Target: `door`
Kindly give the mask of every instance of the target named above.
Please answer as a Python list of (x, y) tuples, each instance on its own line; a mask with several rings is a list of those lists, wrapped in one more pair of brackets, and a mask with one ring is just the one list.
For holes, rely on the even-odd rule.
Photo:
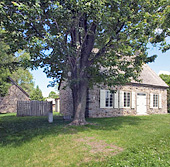
[(137, 114), (140, 115), (146, 115), (147, 114), (146, 99), (146, 94), (142, 93), (137, 93)]

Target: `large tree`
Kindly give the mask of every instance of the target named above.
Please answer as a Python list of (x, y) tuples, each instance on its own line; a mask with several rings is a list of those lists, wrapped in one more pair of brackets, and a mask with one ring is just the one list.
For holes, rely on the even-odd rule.
[[(3, 36), (4, 40), (11, 46), (11, 52), (14, 52), (18, 49), (24, 49), (30, 53), (34, 68), (36, 66), (45, 67), (44, 71), (48, 76), (53, 78), (54, 82), (65, 81), (72, 91), (73, 98), (74, 118), (72, 124), (86, 124), (85, 117), (86, 95), (88, 87), (100, 82), (109, 86), (128, 82), (132, 79), (137, 79), (139, 73), (143, 62), (153, 61), (155, 56), (147, 57), (147, 44), (149, 40), (154, 44), (160, 41), (163, 46), (167, 34), (167, 26), (163, 23), (169, 15), (165, 14), (169, 11), (168, 1), (162, 0), (140, 0), (136, 1), (132, 0), (60, 0), (32, 0), (28, 1), (22, 0), (11, 1), (7, 0), (2, 0), (0, 7), (1, 26), (7, 31)], [(163, 28), (163, 31), (157, 31)]]

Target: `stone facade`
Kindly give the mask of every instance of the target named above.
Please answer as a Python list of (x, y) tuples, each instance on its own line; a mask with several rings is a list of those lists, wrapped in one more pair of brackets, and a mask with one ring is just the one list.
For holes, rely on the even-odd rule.
[[(111, 117), (129, 115), (135, 115), (158, 114), (163, 114), (167, 113), (167, 91), (168, 85), (150, 68), (147, 64), (143, 64), (141, 72), (139, 76), (140, 82), (134, 81), (132, 79), (131, 83), (127, 84), (123, 86), (119, 86), (110, 88), (115, 91), (108, 91), (111, 90), (106, 86), (100, 84), (100, 88), (95, 85), (92, 90), (88, 90), (87, 95), (86, 116), (93, 117)], [(73, 115), (73, 110), (72, 97), (71, 90), (66, 87), (66, 90), (62, 89), (66, 83), (60, 83), (60, 90), (61, 110), (60, 110), (63, 115)]]
[(73, 114), (73, 102), (71, 90), (67, 87), (66, 88), (64, 83), (62, 83), (60, 90), (60, 113), (64, 115), (65, 116), (72, 116)]
[[(137, 112), (137, 93), (142, 93), (146, 94), (146, 102), (147, 114), (166, 114), (167, 112), (167, 91), (165, 87), (153, 86), (149, 85), (135, 84), (128, 84), (130, 85), (120, 86), (112, 89), (116, 89), (119, 93), (119, 91), (135, 92), (135, 104), (133, 109), (131, 103), (129, 108), (119, 108), (121, 107), (115, 108), (100, 108), (100, 89), (103, 89), (108, 90), (107, 86), (103, 86), (99, 88), (95, 85), (93, 89), (89, 90), (87, 100), (88, 98), (87, 108), (88, 112), (88, 116), (93, 118), (108, 117), (112, 117), (130, 115), (138, 115)], [(69, 115), (73, 116), (73, 110), (72, 97), (71, 90), (68, 88), (64, 89), (63, 90), (61, 86), (60, 93), (60, 110), (63, 115)], [(150, 108), (150, 96), (151, 92), (153, 94), (161, 94), (161, 103), (162, 107), (161, 108), (157, 107)]]
[(24, 92), (23, 92), (21, 88), (16, 85), (12, 85), (9, 89), (7, 94), (3, 99), (1, 102), (0, 107), (0, 113), (6, 113), (17, 112), (17, 101), (29, 101), (29, 96)]
[[(137, 93), (145, 93), (146, 95), (146, 100), (147, 114), (163, 114), (167, 113), (167, 90), (164, 88), (159, 87), (145, 86), (139, 84), (137, 85), (127, 85), (119, 87), (117, 87), (117, 91), (119, 92), (121, 90), (129, 92), (135, 92), (135, 106), (133, 109), (132, 107), (126, 108), (100, 108), (100, 88), (94, 87), (94, 89), (93, 90), (89, 90), (89, 117), (94, 117), (92, 118), (99, 117), (111, 117), (129, 115), (137, 115)], [(150, 93), (157, 94), (161, 94), (162, 96), (161, 100), (162, 102), (162, 108), (150, 108), (150, 96), (149, 98)], [(109, 89), (106, 87), (102, 87), (102, 89)], [(132, 105), (131, 103), (130, 107)]]

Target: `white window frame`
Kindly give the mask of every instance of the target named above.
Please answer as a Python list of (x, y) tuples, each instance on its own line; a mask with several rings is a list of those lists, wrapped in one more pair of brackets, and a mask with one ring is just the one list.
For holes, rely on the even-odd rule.
[[(123, 109), (124, 108), (130, 108), (131, 106), (131, 92), (124, 91), (123, 97), (124, 97)], [(128, 104), (129, 104), (129, 105), (128, 106)]]
[(158, 108), (159, 104), (159, 95), (157, 94), (153, 94), (153, 108)]
[[(118, 108), (118, 93), (119, 92), (113, 93), (109, 90), (106, 90), (102, 89), (100, 91), (100, 108)], [(110, 105), (110, 97), (112, 94), (112, 105)], [(108, 100), (108, 106), (106, 106), (107, 102)], [(117, 101), (117, 102), (115, 101), (116, 99)]]

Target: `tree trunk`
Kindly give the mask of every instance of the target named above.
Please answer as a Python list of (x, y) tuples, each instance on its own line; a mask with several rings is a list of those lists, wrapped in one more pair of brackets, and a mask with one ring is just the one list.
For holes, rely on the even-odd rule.
[(86, 81), (80, 81), (77, 87), (76, 85), (72, 90), (73, 100), (73, 110), (74, 118), (72, 122), (71, 121), (70, 125), (84, 125), (88, 124), (85, 119), (85, 111), (86, 107), (87, 93), (87, 89), (88, 87)]

